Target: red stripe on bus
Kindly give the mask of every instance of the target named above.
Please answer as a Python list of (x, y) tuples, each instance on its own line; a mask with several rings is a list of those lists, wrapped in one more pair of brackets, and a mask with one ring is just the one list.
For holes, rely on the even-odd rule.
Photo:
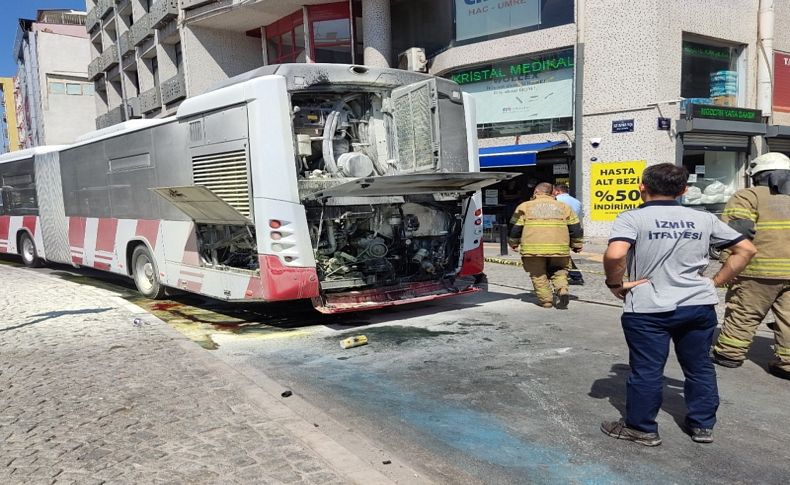
[(0, 216), (0, 240), (8, 240), (8, 236), (10, 225), (10, 216)]
[(182, 259), (182, 263), (187, 265), (200, 266), (200, 260), (198, 252), (197, 239), (195, 230), (194, 225), (190, 227), (190, 234), (188, 239), (185, 245)]
[(38, 216), (23, 216), (22, 226), (30, 232), (31, 236), (35, 236), (37, 228), (37, 222)]
[(260, 273), (260, 278), (250, 278), (245, 294), (246, 298), (257, 299), (263, 299), (267, 301), (278, 301), (318, 297), (319, 293), (319, 284), (316, 269), (309, 267), (288, 267), (283, 265), (278, 257), (273, 255), (259, 255)]
[(136, 228), (136, 236), (145, 238), (150, 245), (152, 250), (155, 250), (157, 241), (160, 222), (159, 220), (138, 220)]
[[(96, 269), (108, 271), (110, 270), (110, 264), (106, 263), (102, 263), (100, 262), (94, 261), (93, 267)], [(75, 260), (74, 256), (72, 259)]]
[(84, 249), (85, 234), (86, 226), (86, 218), (82, 217), (70, 217), (69, 219), (68, 238), (70, 247), (74, 247)]
[(97, 234), (95, 251), (113, 252), (115, 248), (116, 230), (117, 232), (118, 219), (110, 218), (103, 218), (98, 220)]

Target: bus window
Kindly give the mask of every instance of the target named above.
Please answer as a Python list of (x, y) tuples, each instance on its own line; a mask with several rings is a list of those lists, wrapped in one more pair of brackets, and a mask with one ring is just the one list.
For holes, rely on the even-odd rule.
[(32, 161), (24, 161), (22, 162), (15, 162), (6, 164), (0, 168), (0, 187), (2, 187), (3, 196), (1, 212), (8, 215), (38, 215), (37, 199), (34, 178), (32, 171)]

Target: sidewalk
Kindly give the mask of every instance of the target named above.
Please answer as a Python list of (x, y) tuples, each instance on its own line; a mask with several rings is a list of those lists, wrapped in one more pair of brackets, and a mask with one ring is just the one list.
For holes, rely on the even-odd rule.
[(0, 264), (0, 428), (0, 483), (223, 483), (392, 483), (386, 477), (322, 433), (317, 425), (303, 420), (281, 402), (280, 389), (265, 391), (152, 316), (143, 313), (106, 291), (80, 285), (27, 270)]

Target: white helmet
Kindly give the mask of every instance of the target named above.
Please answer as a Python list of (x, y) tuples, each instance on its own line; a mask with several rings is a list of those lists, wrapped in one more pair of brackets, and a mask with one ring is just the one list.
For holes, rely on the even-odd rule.
[(761, 172), (772, 170), (790, 170), (790, 158), (782, 153), (776, 152), (770, 152), (759, 156), (752, 160), (748, 163), (747, 174), (753, 176)]

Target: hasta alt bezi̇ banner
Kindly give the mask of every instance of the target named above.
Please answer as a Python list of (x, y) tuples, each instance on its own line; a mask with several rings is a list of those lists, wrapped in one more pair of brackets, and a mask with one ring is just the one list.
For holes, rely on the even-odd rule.
[(514, 61), (486, 66), (453, 74), (452, 80), (462, 85), (464, 91), (471, 94), (476, 103), (476, 115), (478, 124), (570, 117), (573, 112), (573, 70), (574, 64), (573, 51), (564, 51), (539, 58), (522, 58)]
[(638, 207), (642, 203), (639, 189), (642, 173), (646, 166), (646, 160), (635, 160), (631, 161), (591, 163), (591, 187), (590, 191), (591, 219), (595, 221), (613, 221), (620, 212)]
[(540, 23), (541, 17), (541, 0), (455, 0), (456, 24), (456, 40), (464, 40), (491, 35), (532, 26)]

